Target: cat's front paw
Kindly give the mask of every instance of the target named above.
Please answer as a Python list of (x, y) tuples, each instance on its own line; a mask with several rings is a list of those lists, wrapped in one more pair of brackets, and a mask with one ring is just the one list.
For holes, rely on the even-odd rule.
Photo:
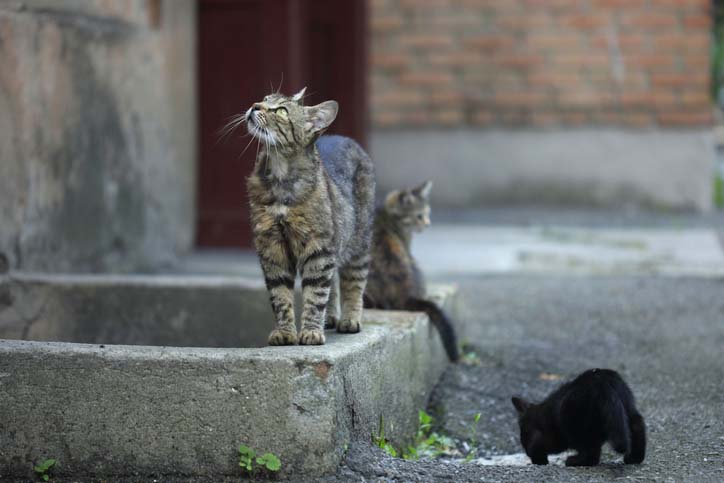
[(321, 345), (325, 344), (325, 338), (323, 330), (319, 329), (314, 329), (304, 328), (300, 331), (298, 340), (300, 345)]
[(325, 322), (325, 329), (333, 329), (337, 326), (339, 322), (337, 317), (332, 315), (327, 314)]
[(360, 321), (356, 320), (346, 319), (342, 319), (337, 325), (337, 331), (341, 333), (358, 333), (361, 329), (361, 325)]
[(268, 344), (274, 346), (292, 345), (296, 345), (297, 341), (297, 335), (295, 330), (281, 329), (274, 329), (270, 334), (268, 340)]

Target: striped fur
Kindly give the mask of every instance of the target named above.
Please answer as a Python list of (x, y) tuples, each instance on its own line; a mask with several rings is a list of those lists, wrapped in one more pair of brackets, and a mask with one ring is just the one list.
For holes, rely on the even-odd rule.
[[(257, 158), (255, 169), (247, 181), (254, 241), (265, 278), (277, 324), (268, 339), (271, 345), (307, 344), (321, 344), (325, 342), (324, 327), (336, 327), (339, 332), (358, 332), (361, 328), (362, 298), (366, 283), (371, 235), (375, 186), (372, 162), (359, 145), (350, 139), (337, 136), (320, 136), (336, 117), (337, 103), (331, 100), (310, 108), (302, 105), (303, 91), (292, 97), (273, 94), (253, 106), (245, 115), (248, 129), (264, 146)], [(293, 306), (293, 288), (297, 273), (301, 279), (302, 300), (301, 329), (297, 335)], [(341, 301), (341, 317), (338, 306)]]
[(440, 307), (425, 299), (426, 293), (424, 279), (410, 250), (411, 240), (413, 231), (421, 231), (430, 224), (429, 194), (433, 183), (428, 181), (410, 190), (394, 191), (388, 195), (383, 206), (376, 213), (372, 246), (372, 259), (364, 301), (366, 307), (371, 308), (398, 310), (421, 311), (426, 313), (440, 334), (449, 359), (456, 362), (459, 358), (456, 333), (450, 321)]

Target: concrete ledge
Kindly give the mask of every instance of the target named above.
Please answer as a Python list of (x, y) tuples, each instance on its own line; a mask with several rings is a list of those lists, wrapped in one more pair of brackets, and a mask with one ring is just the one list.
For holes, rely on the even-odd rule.
[[(711, 210), (715, 151), (711, 129), (689, 130), (654, 130), (582, 129), (515, 130), (448, 130), (374, 131), (371, 136), (371, 151), (377, 165), (378, 192), (382, 193), (429, 178), (434, 179), (433, 206), (476, 206), (510, 202), (577, 204), (612, 206), (632, 204), (656, 208)], [(410, 173), (415, 173), (416, 179), (410, 179)]]
[[(285, 474), (313, 476), (335, 471), (347, 443), (355, 436), (366, 437), (377, 428), (382, 414), (389, 436), (399, 441), (411, 435), (416, 425), (417, 410), (424, 407), (431, 390), (448, 362), (438, 336), (424, 315), (415, 313), (366, 311), (363, 332), (352, 336), (328, 332), (328, 345), (319, 347), (248, 348), (244, 349), (136, 346), (0, 340), (0, 466), (3, 476), (31, 476), (31, 463), (50, 456), (59, 460), (58, 475), (239, 475), (237, 447), (243, 443), (281, 457)], [(454, 288), (437, 290), (439, 300), (454, 301)]]

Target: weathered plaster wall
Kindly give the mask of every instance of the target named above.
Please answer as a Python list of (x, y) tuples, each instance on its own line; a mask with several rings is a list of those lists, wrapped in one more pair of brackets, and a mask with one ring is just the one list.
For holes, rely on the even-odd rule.
[(0, 3), (0, 256), (10, 268), (50, 271), (131, 271), (162, 265), (191, 246), (194, 221), (195, 129), (195, 4), (190, 0), (166, 1), (32, 1)]

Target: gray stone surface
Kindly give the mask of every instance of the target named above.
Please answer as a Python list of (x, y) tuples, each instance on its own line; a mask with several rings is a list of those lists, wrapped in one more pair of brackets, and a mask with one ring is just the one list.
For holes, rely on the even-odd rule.
[(149, 345), (191, 347), (261, 347), (266, 345), (267, 336), (275, 325), (266, 290), (260, 279), (248, 280), (235, 277), (209, 276), (55, 275), (13, 272), (0, 280), (0, 338), (104, 344)]
[[(328, 332), (328, 345), (313, 347), (216, 348), (113, 345), (96, 336), (94, 344), (0, 340), (0, 478), (31, 476), (31, 464), (49, 456), (58, 459), (57, 476), (75, 475), (123, 478), (147, 475), (239, 475), (237, 447), (242, 443), (280, 456), (285, 474), (312, 475), (335, 471), (349, 441), (369, 438), (383, 416), (388, 436), (400, 442), (414, 430), (417, 410), (424, 406), (447, 361), (439, 337), (423, 314), (365, 311), (363, 332), (349, 336)], [(188, 293), (189, 280), (176, 276), (177, 283), (152, 277), (145, 280), (145, 291), (183, 290), (165, 298), (171, 302)], [(87, 295), (92, 277), (79, 284), (77, 278), (60, 276), (44, 283), (62, 287), (67, 298), (75, 290)], [(120, 295), (131, 297), (129, 278), (138, 286), (145, 278), (115, 276), (105, 282), (110, 287), (118, 286)], [(438, 290), (439, 297), (454, 301), (452, 288)], [(267, 294), (257, 290), (255, 294), (266, 304)], [(234, 289), (222, 283), (222, 290)], [(99, 281), (92, 283), (102, 292)]]
[(162, 0), (159, 25), (153, 25), (149, 1), (101, 2), (37, 0), (15, 1), (0, 1), (0, 201), (0, 258), (6, 259), (10, 268), (59, 272), (130, 271), (171, 262), (177, 254), (188, 250), (193, 238), (196, 149), (195, 144), (195, 2), (188, 0)]
[(715, 152), (712, 133), (708, 130), (675, 131), (667, 130), (570, 129), (566, 130), (476, 130), (422, 131), (374, 131), (370, 137), (371, 154), (376, 164), (379, 193), (417, 183), (427, 178), (436, 180), (432, 194), (433, 206), (457, 206), (466, 207), (505, 203), (547, 203), (616, 206), (634, 205), (661, 208), (692, 209), (706, 211), (712, 209), (712, 193)]

